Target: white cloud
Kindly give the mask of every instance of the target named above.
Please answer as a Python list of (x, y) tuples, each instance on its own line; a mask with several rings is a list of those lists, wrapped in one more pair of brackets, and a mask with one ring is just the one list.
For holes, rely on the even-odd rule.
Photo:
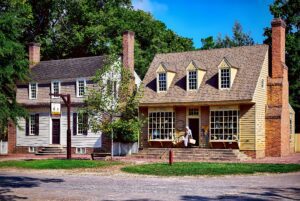
[(133, 0), (133, 2), (132, 3), (135, 10), (143, 10), (143, 11), (152, 13), (155, 12), (163, 12), (168, 10), (168, 6), (166, 4), (162, 4), (152, 0)]

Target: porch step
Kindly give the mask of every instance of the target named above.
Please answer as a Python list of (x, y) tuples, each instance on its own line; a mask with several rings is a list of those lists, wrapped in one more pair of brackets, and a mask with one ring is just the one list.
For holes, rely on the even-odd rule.
[[(193, 148), (173, 148), (174, 160), (178, 160), (179, 161), (183, 160), (192, 161), (201, 161), (205, 160), (220, 161), (235, 161), (248, 160), (249, 158), (243, 153), (238, 150), (226, 149), (213, 149)], [(147, 148), (142, 150), (138, 153), (137, 154), (133, 154), (132, 157), (139, 158), (160, 159), (167, 159), (169, 155), (169, 148)]]
[(64, 147), (55, 145), (55, 146), (53, 145), (51, 146), (47, 146), (42, 148), (37, 151), (36, 155), (65, 155), (66, 153), (66, 148)]

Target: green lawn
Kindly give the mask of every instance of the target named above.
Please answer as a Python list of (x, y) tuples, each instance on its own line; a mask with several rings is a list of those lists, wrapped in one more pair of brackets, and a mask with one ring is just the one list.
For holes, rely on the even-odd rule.
[(86, 168), (98, 168), (111, 166), (121, 164), (120, 162), (108, 161), (101, 161), (81, 160), (70, 160), (60, 159), (62, 160), (56, 159), (48, 159), (46, 160), (30, 160), (10, 161), (4, 161), (0, 162), (0, 168), (5, 168), (12, 167), (16, 168), (37, 169), (67, 169)]
[(175, 163), (171, 166), (166, 163), (162, 163), (150, 164), (141, 165), (129, 166), (122, 168), (122, 170), (129, 173), (144, 174), (148, 175), (169, 176), (184, 176), (207, 175), (220, 175), (243, 174), (266, 173), (283, 173), (300, 171), (300, 164), (258, 164), (236, 163), (219, 163), (183, 162)]

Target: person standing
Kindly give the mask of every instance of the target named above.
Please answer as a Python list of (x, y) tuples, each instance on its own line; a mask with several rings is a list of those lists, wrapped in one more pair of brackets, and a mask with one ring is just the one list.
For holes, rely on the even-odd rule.
[(194, 138), (192, 137), (192, 133), (191, 129), (187, 126), (186, 126), (184, 138), (184, 146), (187, 147), (188, 147), (189, 142), (189, 138), (190, 139)]

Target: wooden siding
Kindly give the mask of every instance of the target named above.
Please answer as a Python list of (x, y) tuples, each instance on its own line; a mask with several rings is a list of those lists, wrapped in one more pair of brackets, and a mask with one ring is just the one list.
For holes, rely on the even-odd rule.
[(267, 87), (268, 67), (268, 51), (265, 56), (265, 58), (256, 87), (253, 100), (255, 103), (255, 135), (255, 149), (258, 150), (265, 150), (265, 137), (266, 139), (265, 132), (265, 118), (266, 114), (267, 96)]
[[(50, 108), (38, 108), (29, 110), (30, 113), (40, 113), (40, 124), (39, 128), (40, 128), (38, 136), (25, 136), (25, 119), (21, 119), (19, 122), (20, 128), (17, 129), (17, 146), (48, 146), (52, 141), (52, 127), (51, 129), (52, 124), (50, 114)], [(77, 112), (75, 107), (71, 112), (71, 123), (72, 143), (72, 147), (101, 147), (102, 143), (101, 140), (102, 136), (101, 133), (94, 133), (89, 130), (87, 135), (73, 135), (73, 130), (72, 126), (73, 124), (72, 120), (73, 112)], [(67, 116), (66, 108), (62, 108), (62, 114), (60, 120), (61, 129), (60, 134), (60, 144), (64, 146), (66, 145)]]
[(240, 150), (255, 150), (255, 105), (241, 105), (240, 108), (240, 137), (239, 135), (240, 141)]

